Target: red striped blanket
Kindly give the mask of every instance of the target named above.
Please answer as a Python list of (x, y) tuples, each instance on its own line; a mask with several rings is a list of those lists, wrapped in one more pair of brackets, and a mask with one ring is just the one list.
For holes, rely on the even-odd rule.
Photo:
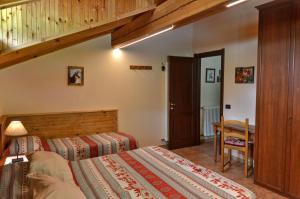
[[(148, 147), (126, 152), (78, 161), (71, 161), (70, 166), (76, 182), (88, 199), (105, 198), (157, 198), (161, 199), (166, 198), (171, 198), (175, 199), (180, 198), (196, 199), (203, 198), (203, 199), (210, 198), (216, 199), (223, 198), (229, 199), (233, 198), (242, 199), (252, 199), (256, 198), (255, 194), (244, 187), (210, 170), (195, 164), (167, 150), (157, 147)], [(28, 166), (24, 164), (21, 166), (17, 166), (5, 168), (6, 172), (2, 172), (0, 195), (6, 198), (12, 197), (17, 198), (27, 198), (30, 194), (25, 176)], [(14, 178), (19, 180), (19, 182), (13, 182)]]
[[(43, 140), (38, 137), (34, 136), (30, 136), (18, 138), (18, 142), (20, 145), (20, 154), (24, 154), (29, 153), (36, 151), (42, 150), (55, 152), (59, 154), (63, 157), (68, 160), (77, 160), (95, 157), (131, 150), (137, 148), (137, 143), (136, 139), (132, 136), (128, 134), (119, 132), (120, 133), (106, 133), (83, 136), (79, 136), (70, 138), (63, 138), (49, 139)], [(7, 155), (16, 155), (15, 144), (15, 140), (13, 140), (7, 151)]]

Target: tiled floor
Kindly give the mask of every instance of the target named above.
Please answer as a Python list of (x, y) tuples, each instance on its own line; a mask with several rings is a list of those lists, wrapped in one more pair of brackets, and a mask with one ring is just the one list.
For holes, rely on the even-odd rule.
[(209, 142), (210, 143), (203, 143), (202, 145), (198, 146), (180, 149), (174, 150), (174, 152), (195, 163), (215, 171), (228, 178), (246, 187), (255, 193), (258, 199), (287, 199), (279, 195), (259, 186), (254, 184), (253, 180), (253, 176), (246, 179), (243, 174), (243, 162), (239, 162), (238, 160), (232, 162), (232, 166), (224, 173), (220, 172), (220, 160), (216, 163), (214, 162), (213, 149), (213, 143)]

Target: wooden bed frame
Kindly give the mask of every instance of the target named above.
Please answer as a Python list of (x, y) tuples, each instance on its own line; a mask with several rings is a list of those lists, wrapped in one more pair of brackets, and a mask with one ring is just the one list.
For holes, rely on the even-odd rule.
[(0, 118), (1, 129), (0, 134), (0, 146), (1, 154), (7, 146), (10, 138), (4, 135), (4, 131), (11, 121), (16, 120), (21, 120), (28, 132), (28, 135), (33, 135), (38, 136), (44, 139), (50, 138), (69, 137), (92, 134), (108, 132), (118, 132), (118, 109), (111, 109), (109, 110), (94, 111), (84, 112), (75, 112), (53, 113), (32, 114), (12, 115), (5, 115)]

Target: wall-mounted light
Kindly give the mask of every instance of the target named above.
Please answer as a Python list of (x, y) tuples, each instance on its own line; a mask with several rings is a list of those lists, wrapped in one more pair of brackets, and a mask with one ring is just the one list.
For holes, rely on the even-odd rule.
[(161, 69), (163, 72), (167, 69), (166, 68), (165, 65), (162, 61), (161, 66), (162, 64)]
[(118, 48), (112, 50), (114, 51), (112, 52), (114, 57), (116, 58), (120, 58), (122, 55), (122, 51)]
[(132, 42), (119, 47), (120, 49), (123, 48), (127, 47), (142, 41), (158, 35), (171, 30), (174, 29), (174, 25), (173, 25), (169, 27), (160, 31), (147, 36)]
[(249, 1), (247, 0), (238, 0), (233, 2), (232, 2), (226, 5), (226, 7), (229, 7), (227, 8), (237, 5), (246, 1)]

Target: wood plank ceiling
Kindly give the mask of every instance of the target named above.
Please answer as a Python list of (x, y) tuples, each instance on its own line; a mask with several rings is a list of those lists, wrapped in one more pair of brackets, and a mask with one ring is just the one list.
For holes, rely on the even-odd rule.
[(112, 47), (118, 47), (160, 30), (170, 25), (180, 26), (194, 21), (209, 14), (220, 11), (224, 9), (224, 5), (229, 0), (6, 0), (6, 3), (0, 2), (0, 69), (4, 68), (17, 63), (72, 45), (112, 32)]

